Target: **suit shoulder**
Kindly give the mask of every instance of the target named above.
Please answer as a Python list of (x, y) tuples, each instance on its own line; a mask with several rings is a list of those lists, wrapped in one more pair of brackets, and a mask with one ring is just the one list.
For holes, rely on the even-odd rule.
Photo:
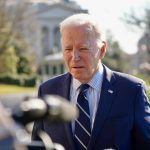
[(42, 88), (44, 86), (45, 87), (46, 85), (46, 87), (51, 85), (55, 86), (53, 85), (60, 83), (66, 79), (66, 78), (70, 76), (69, 73), (64, 73), (66, 74), (62, 74), (51, 78), (47, 80), (41, 84)]
[(130, 83), (135, 84), (138, 85), (136, 84), (140, 85), (144, 83), (146, 83), (141, 79), (139, 78), (129, 74), (118, 72), (114, 72), (115, 77), (123, 81), (128, 83), (129, 84)]
[(116, 72), (114, 72), (114, 75), (117, 81), (118, 86), (123, 88), (124, 89), (128, 90), (129, 92), (131, 89), (132, 93), (135, 89), (139, 90), (138, 89), (142, 90), (140, 89), (144, 89), (144, 91), (147, 91), (147, 87), (145, 81), (144, 81), (141, 79), (132, 75), (124, 73)]

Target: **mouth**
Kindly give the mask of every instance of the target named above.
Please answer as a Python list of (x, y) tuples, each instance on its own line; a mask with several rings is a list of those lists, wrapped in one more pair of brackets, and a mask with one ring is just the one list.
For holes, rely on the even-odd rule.
[(85, 67), (81, 66), (74, 66), (71, 68), (76, 69), (81, 69)]

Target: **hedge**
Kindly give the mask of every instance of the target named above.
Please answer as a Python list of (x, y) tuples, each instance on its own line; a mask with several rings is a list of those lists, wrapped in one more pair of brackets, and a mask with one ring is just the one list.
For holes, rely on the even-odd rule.
[(21, 75), (17, 75), (3, 74), (4, 75), (0, 75), (0, 83), (5, 84), (16, 85), (28, 87), (34, 87), (36, 84), (36, 77), (35, 76)]

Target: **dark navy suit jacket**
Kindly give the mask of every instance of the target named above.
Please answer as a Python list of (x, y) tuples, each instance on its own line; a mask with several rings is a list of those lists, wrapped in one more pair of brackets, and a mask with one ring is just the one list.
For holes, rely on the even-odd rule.
[[(102, 86), (100, 99), (93, 129), (89, 145), (87, 150), (101, 150), (109, 148), (112, 148), (120, 150), (150, 150), (150, 105), (147, 98), (145, 90), (144, 82), (141, 80), (129, 75), (112, 71), (104, 66), (104, 77)], [(58, 124), (50, 124), (46, 121), (42, 120), (34, 123), (32, 138), (34, 140), (39, 140), (37, 133), (39, 129), (46, 131), (51, 137), (54, 142), (62, 144), (67, 150), (76, 150), (73, 141), (73, 137), (70, 123)], [(70, 96), (70, 90), (71, 74), (67, 73), (54, 78), (49, 80), (42, 84), (39, 89), (39, 96), (41, 97), (47, 94), (54, 94), (59, 95), (69, 100)]]

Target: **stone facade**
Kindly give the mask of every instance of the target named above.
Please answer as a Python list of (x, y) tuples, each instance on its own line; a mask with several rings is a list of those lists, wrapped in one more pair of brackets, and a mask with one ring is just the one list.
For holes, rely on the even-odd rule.
[(44, 2), (40, 2), (32, 3), (34, 11), (36, 12), (36, 16), (38, 24), (38, 26), (35, 34), (38, 37), (35, 43), (37, 57), (39, 61), (38, 63), (41, 65), (41, 73), (44, 79), (44, 80), (49, 77), (63, 73), (66, 71), (61, 52), (60, 37), (59, 27), (59, 23), (64, 19), (69, 16), (76, 13), (87, 13), (88, 11), (83, 9), (76, 3), (72, 1), (66, 0), (45, 0)]

